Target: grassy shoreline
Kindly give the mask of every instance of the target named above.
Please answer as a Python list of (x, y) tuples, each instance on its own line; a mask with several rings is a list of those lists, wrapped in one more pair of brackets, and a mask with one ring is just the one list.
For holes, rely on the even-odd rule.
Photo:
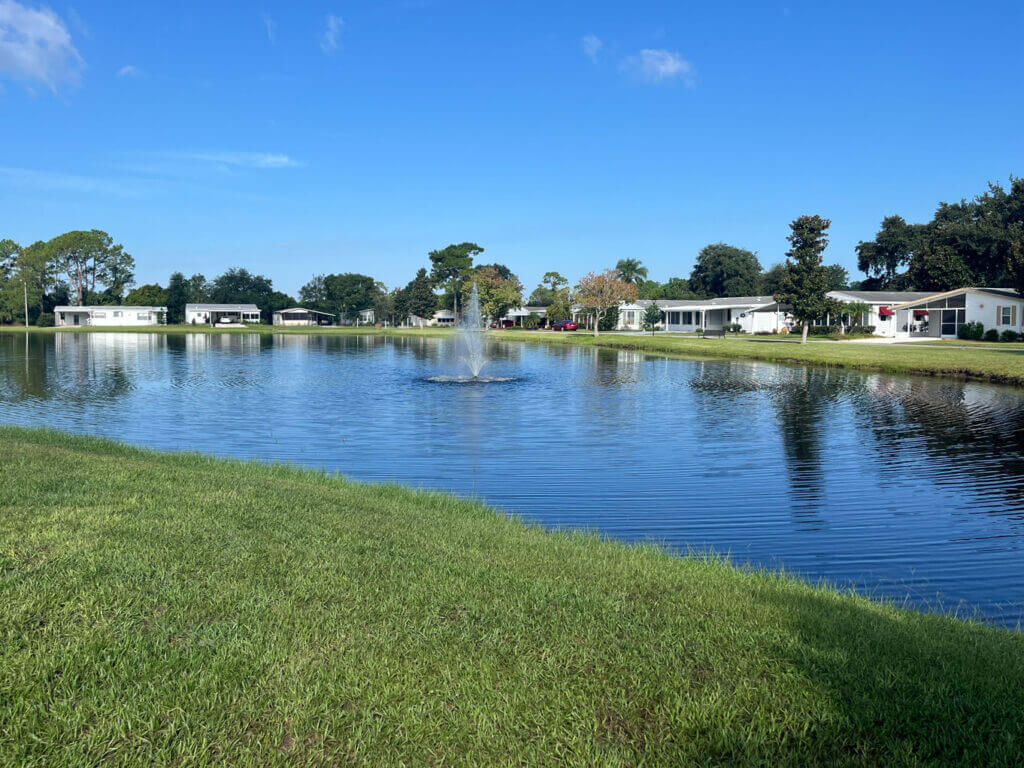
[(302, 469), (139, 450), (117, 443), (47, 431), (0, 427), (0, 750), (7, 765), (428, 765), (537, 764), (1008, 765), (1021, 760), (1024, 732), (1024, 635), (951, 618), (918, 614), (776, 575), (739, 570), (719, 561), (674, 557), (653, 548), (621, 545), (581, 533), (549, 533), (470, 501), (391, 486), (369, 486)]
[[(870, 345), (845, 342), (813, 342), (806, 345), (770, 337), (752, 337), (717, 339), (701, 339), (694, 336), (622, 334), (604, 334), (596, 338), (585, 332), (563, 333), (527, 331), (489, 331), (489, 339), (548, 344), (568, 344), (640, 351), (652, 354), (685, 357), (746, 359), (779, 363), (812, 365), (889, 373), (946, 377), (1024, 386), (1024, 349), (1015, 344), (1000, 348), (981, 346), (967, 348), (937, 344)], [(5, 326), (0, 329), (42, 334), (58, 332), (82, 333), (133, 332), (177, 335), (190, 333), (223, 334), (375, 335), (445, 337), (453, 332), (448, 329), (292, 328), (254, 326), (241, 329), (217, 329), (204, 326), (158, 326), (131, 328), (93, 328), (63, 329)]]

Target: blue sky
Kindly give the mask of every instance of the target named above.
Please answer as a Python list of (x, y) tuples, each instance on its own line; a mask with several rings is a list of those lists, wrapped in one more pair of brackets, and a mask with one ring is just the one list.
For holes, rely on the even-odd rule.
[(471, 239), (518, 273), (529, 291), (549, 268), (574, 278), (624, 257), (641, 258), (656, 279), (688, 275), (700, 247), (720, 240), (757, 251), (764, 267), (783, 258), (789, 221), (812, 212), (832, 219), (832, 244), (825, 258), (854, 270), (856, 241), (870, 238), (887, 213), (927, 221), (937, 203), (983, 192), (986, 182), (1024, 173), (1024, 3), (890, 3), (472, 2), (433, 0), (245, 4), (228, 2), (38, 4), (0, 0), (0, 234), (26, 243), (80, 227), (106, 229), (136, 257), (138, 282), (165, 281), (173, 269), (214, 275), (237, 264), (269, 275), (279, 289), (294, 292), (315, 272), (359, 271), (393, 285), (406, 283), (432, 248)]

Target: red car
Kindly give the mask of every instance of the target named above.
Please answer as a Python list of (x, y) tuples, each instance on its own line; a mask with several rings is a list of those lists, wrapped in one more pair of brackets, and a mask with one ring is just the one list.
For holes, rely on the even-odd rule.
[(578, 323), (568, 320), (555, 322), (551, 327), (553, 331), (574, 331), (578, 330)]
[(500, 327), (498, 322), (493, 322), (489, 325), (492, 329), (503, 328), (508, 328), (515, 327), (515, 322), (509, 319), (505, 319), (500, 322)]

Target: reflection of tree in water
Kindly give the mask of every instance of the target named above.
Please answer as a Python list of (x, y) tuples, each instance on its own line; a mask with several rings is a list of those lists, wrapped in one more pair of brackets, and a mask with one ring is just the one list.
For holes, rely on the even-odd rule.
[(48, 372), (53, 364), (52, 345), (48, 337), (25, 333), (0, 333), (0, 382), (0, 399), (14, 401), (26, 399), (47, 399), (49, 395)]
[[(874, 378), (873, 395), (864, 412), (879, 453), (881, 470), (901, 478), (912, 472), (924, 473), (936, 485), (962, 488), (965, 476), (972, 481), (973, 491), (1003, 507), (1009, 505), (1019, 513), (1024, 502), (1024, 398), (1018, 392), (992, 385), (879, 376)], [(923, 447), (932, 465), (924, 467), (920, 463), (906, 465), (901, 460), (901, 452), (912, 447), (918, 452)]]

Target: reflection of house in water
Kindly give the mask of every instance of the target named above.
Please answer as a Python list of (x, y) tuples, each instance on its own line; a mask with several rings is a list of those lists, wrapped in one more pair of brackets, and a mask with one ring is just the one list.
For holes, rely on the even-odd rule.
[(112, 333), (80, 334), (56, 333), (54, 337), (55, 377), (50, 386), (60, 391), (64, 397), (90, 400), (124, 393), (134, 388), (140, 380), (165, 375), (169, 360), (163, 353), (167, 344), (167, 338), (160, 334)]
[(258, 353), (265, 344), (263, 334), (255, 333), (230, 333), (224, 334), (190, 333), (185, 335), (185, 352), (194, 355), (201, 354), (211, 351), (226, 351), (244, 353)]

